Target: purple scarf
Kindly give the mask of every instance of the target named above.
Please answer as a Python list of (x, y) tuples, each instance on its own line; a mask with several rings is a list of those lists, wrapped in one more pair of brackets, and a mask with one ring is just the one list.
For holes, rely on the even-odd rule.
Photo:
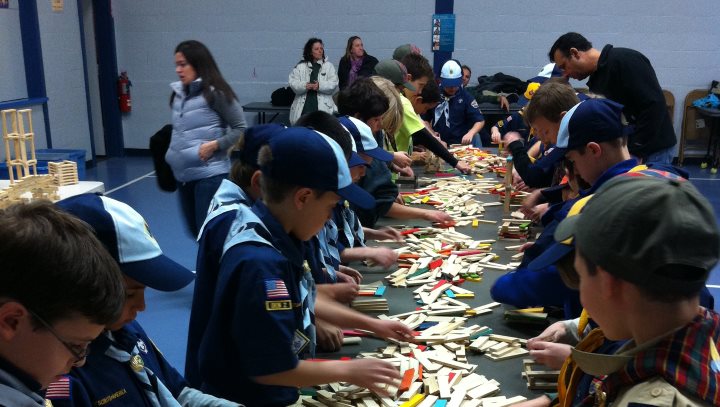
[(348, 78), (348, 86), (352, 85), (352, 84), (358, 77), (358, 72), (360, 69), (362, 65), (364, 58), (364, 57), (357, 59), (350, 57), (350, 60), (351, 66)]

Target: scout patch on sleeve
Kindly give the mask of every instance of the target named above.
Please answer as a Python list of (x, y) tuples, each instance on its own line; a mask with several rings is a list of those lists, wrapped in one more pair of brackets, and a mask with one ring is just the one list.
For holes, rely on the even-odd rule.
[(278, 311), (291, 310), (292, 308), (292, 304), (290, 300), (279, 300), (277, 301), (265, 301), (265, 307), (267, 311)]
[(478, 107), (479, 109), (479, 106), (476, 100), (472, 100), (471, 105), (472, 107), (477, 109)]
[(267, 300), (283, 299), (289, 299), (290, 295), (289, 294), (286, 286), (283, 280), (279, 279), (266, 279), (264, 282), (265, 285), (266, 297)]
[(310, 342), (309, 338), (301, 332), (299, 330), (295, 330), (292, 341), (292, 349), (295, 354), (299, 355), (302, 351)]

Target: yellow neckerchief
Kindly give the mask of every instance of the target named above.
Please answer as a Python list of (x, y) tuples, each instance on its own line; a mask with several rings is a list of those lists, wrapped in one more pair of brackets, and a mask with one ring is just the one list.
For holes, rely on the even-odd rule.
[[(568, 407), (572, 406), (574, 397), (577, 391), (577, 386), (584, 373), (577, 365), (570, 355), (565, 361), (560, 371), (558, 379), (558, 394), (556, 402), (553, 406), (564, 407)], [(575, 347), (576, 349), (587, 352), (593, 352), (599, 348), (603, 343), (605, 339), (604, 335), (599, 328), (595, 328), (584, 337)], [(589, 316), (585, 309), (583, 309), (578, 324), (578, 336), (581, 337), (589, 322)]]

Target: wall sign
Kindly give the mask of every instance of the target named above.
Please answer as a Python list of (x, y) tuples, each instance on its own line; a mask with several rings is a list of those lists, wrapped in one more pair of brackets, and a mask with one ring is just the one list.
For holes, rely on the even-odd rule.
[(431, 47), (432, 51), (454, 52), (455, 28), (455, 14), (433, 14), (432, 18), (431, 39), (432, 37)]

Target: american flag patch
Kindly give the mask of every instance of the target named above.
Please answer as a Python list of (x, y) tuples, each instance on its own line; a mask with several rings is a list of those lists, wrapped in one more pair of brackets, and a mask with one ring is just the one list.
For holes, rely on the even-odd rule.
[(48, 399), (70, 399), (70, 380), (68, 376), (63, 376), (63, 377), (52, 383), (48, 386), (45, 397)]
[(271, 280), (265, 280), (265, 284), (266, 296), (267, 299), (273, 299), (288, 298), (290, 297), (286, 286), (283, 280), (279, 279), (273, 279)]

